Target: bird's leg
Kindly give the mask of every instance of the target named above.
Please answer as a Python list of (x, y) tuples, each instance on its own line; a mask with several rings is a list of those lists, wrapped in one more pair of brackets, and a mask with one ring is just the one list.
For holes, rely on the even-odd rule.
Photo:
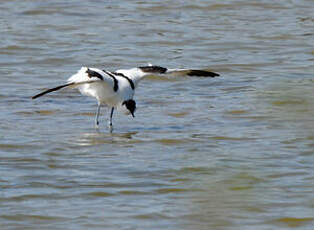
[(98, 121), (100, 112), (101, 105), (99, 103), (98, 105), (95, 119), (95, 128), (98, 129), (99, 127), (99, 119)]
[(113, 130), (112, 117), (113, 117), (114, 107), (112, 107), (110, 115), (109, 126), (109, 131), (112, 132)]

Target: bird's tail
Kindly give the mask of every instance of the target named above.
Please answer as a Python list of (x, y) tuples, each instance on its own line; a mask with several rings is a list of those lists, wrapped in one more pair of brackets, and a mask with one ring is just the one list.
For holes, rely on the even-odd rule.
[(51, 92), (53, 92), (69, 86), (71, 86), (75, 84), (76, 83), (72, 82), (70, 83), (69, 83), (55, 87), (44, 91), (32, 97), (32, 99), (35, 99)]

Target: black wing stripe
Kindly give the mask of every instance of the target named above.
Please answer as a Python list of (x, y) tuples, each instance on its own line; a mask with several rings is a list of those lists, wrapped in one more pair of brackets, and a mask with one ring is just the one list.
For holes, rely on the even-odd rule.
[(134, 90), (135, 88), (134, 82), (128, 77), (121, 73), (114, 72), (112, 73), (118, 76), (120, 76), (126, 79), (126, 81), (127, 79), (132, 89)]
[(144, 72), (151, 73), (159, 73), (161, 74), (166, 73), (167, 69), (167, 68), (162, 67), (158, 66), (144, 66), (140, 67), (137, 67)]
[(114, 92), (117, 92), (119, 88), (118, 83), (118, 81), (114, 75), (114, 74), (111, 73), (111, 72), (104, 70), (103, 71), (113, 79), (114, 83), (114, 87), (113, 88)]
[(86, 73), (87, 73), (89, 78), (95, 77), (101, 79), (99, 80), (104, 80), (102, 75), (95, 71), (91, 70), (88, 68), (87, 67)]

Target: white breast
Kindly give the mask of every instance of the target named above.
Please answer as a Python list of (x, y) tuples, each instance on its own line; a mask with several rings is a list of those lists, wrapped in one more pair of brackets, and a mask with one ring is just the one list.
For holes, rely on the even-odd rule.
[[(76, 86), (82, 94), (88, 96), (95, 97), (100, 104), (105, 104), (111, 107), (117, 107), (122, 105), (123, 101), (133, 98), (134, 92), (128, 80), (120, 76), (116, 76), (118, 83), (118, 89), (115, 93), (114, 88), (114, 84), (113, 79), (105, 75), (103, 80), (97, 79), (96, 78), (94, 82), (80, 85)], [(78, 72), (78, 73), (69, 78), (67, 82), (74, 82), (78, 83), (79, 82), (90, 81), (91, 79), (86, 72), (87, 68), (83, 66)], [(89, 68), (92, 70), (96, 70), (97, 69)]]

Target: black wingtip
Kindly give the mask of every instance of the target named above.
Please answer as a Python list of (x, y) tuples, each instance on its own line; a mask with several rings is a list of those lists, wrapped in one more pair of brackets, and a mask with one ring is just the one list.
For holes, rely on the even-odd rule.
[(62, 85), (58, 86), (54, 88), (49, 89), (38, 94), (32, 97), (32, 99), (35, 99), (44, 95), (51, 92), (56, 91), (65, 87), (75, 84), (76, 83), (71, 82), (73, 83), (69, 83)]
[(220, 76), (219, 74), (214, 72), (203, 70), (192, 70), (186, 74), (189, 76), (204, 77), (216, 77)]
[(45, 91), (43, 92), (31, 97), (32, 101), (33, 100), (46, 94), (47, 93), (49, 92)]

